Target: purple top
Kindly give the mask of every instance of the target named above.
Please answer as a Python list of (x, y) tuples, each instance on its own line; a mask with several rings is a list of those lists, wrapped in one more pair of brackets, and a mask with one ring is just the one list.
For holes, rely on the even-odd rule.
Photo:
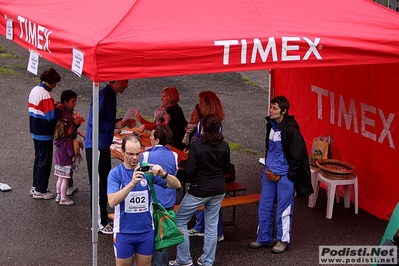
[(71, 139), (67, 138), (59, 138), (54, 141), (54, 146), (55, 144), (56, 148), (54, 159), (54, 163), (59, 165), (61, 166), (65, 166), (72, 165), (72, 159), (74, 155), (73, 141)]

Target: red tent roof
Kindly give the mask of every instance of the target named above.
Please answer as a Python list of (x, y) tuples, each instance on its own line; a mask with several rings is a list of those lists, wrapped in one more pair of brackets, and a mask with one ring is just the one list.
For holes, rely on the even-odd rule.
[(135, 1), (61, 0), (56, 1), (44, 0), (0, 0), (0, 33), (6, 36), (6, 17), (13, 20), (14, 41), (27, 49), (33, 49), (39, 52), (42, 57), (71, 70), (73, 47), (85, 53), (83, 74), (95, 81), (103, 81), (120, 79), (235, 71), (286, 68), (387, 63), (399, 62), (399, 14), (368, 0), (342, 0), (321, 2), (317, 0), (296, 1), (240, 0), (218, 1), (211, 0), (193, 1), (180, 0), (162, 1), (155, 0)]

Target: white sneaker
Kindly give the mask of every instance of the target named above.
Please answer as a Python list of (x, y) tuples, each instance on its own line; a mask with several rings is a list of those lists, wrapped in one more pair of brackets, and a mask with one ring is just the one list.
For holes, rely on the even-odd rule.
[(278, 240), (276, 244), (272, 249), (272, 253), (282, 253), (286, 250), (288, 249), (288, 244), (289, 243)]
[(188, 230), (189, 237), (190, 236), (204, 236), (204, 233), (202, 232), (197, 231), (195, 228), (192, 228)]
[(61, 196), (60, 192), (59, 194), (58, 192), (55, 199), (56, 202), (60, 202)]
[(169, 266), (193, 266), (193, 263), (183, 264), (176, 263), (178, 262), (175, 260), (170, 260), (169, 262)]
[(220, 235), (222, 236), (218, 237), (217, 241), (220, 242), (224, 241), (224, 235)]
[(66, 195), (69, 196), (73, 194), (74, 192), (78, 191), (78, 188), (76, 187), (68, 187), (67, 190)]
[(69, 206), (74, 205), (74, 201), (71, 200), (67, 198), (68, 199), (62, 200), (62, 198), (59, 202), (60, 206), (61, 205)]
[(54, 198), (54, 194), (48, 193), (50, 192), (43, 193), (36, 191), (35, 191), (33, 195), (33, 198), (36, 199), (44, 199), (46, 200)]
[[(36, 191), (36, 188), (32, 186), (33, 187), (31, 187), (29, 192), (30, 196), (33, 196)], [(47, 191), (48, 192), (50, 192), (49, 188)]]

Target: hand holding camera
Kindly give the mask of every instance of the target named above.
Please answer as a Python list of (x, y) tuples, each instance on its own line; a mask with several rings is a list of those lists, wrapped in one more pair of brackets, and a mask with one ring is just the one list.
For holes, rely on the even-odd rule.
[(140, 166), (137, 170), (137, 171), (146, 172), (150, 170), (150, 166), (148, 165), (146, 166)]

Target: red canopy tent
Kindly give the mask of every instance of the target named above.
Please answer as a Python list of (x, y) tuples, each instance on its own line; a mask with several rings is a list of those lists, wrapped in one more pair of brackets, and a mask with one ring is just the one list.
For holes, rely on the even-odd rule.
[[(174, 0), (170, 1), (123, 1), (87, 0), (78, 1), (68, 0), (51, 1), (47, 0), (0, 0), (0, 13), (13, 21), (14, 41), (27, 49), (34, 49), (44, 58), (66, 68), (71, 69), (73, 47), (85, 53), (83, 74), (95, 81), (105, 81), (124, 78), (137, 78), (219, 72), (291, 68), (388, 63), (398, 63), (399, 15), (371, 1), (363, 0), (321, 2), (316, 0), (297, 1), (237, 0), (215, 2), (211, 0), (197, 1)], [(0, 23), (0, 33), (5, 35), (5, 18)]]
[(332, 147), (332, 157), (355, 165), (359, 183), (359, 206), (365, 210), (381, 218), (388, 219), (399, 200), (399, 182), (396, 170), (399, 142), (398, 122), (399, 107), (397, 102), (399, 89), (399, 64), (378, 64), (374, 65), (342, 66), (301, 69), (286, 69), (276, 70), (274, 74), (276, 91), (283, 95), (290, 95), (292, 107), (291, 111), (296, 117), (309, 147), (311, 146), (313, 138), (322, 135), (332, 135), (334, 140)]
[(300, 1), (237, 0), (221, 1), (206, 0), (200, 1), (173, 0), (169, 1), (147, 0), (143, 1), (67, 0), (50, 1), (46, 0), (0, 0), (0, 33), (6, 36), (6, 22), (12, 20), (13, 41), (26, 48), (35, 50), (44, 58), (71, 70), (73, 48), (84, 53), (83, 75), (87, 76), (94, 82), (123, 79), (236, 71), (273, 69), (275, 94), (286, 94), (293, 104), (292, 114), (296, 114), (306, 139), (310, 144), (313, 138), (330, 130), (336, 140), (337, 150), (342, 159), (355, 165), (359, 178), (359, 206), (379, 217), (388, 219), (399, 198), (399, 183), (394, 167), (397, 162), (399, 143), (397, 113), (399, 54), (399, 14), (368, 0), (334, 1), (304, 0)]

